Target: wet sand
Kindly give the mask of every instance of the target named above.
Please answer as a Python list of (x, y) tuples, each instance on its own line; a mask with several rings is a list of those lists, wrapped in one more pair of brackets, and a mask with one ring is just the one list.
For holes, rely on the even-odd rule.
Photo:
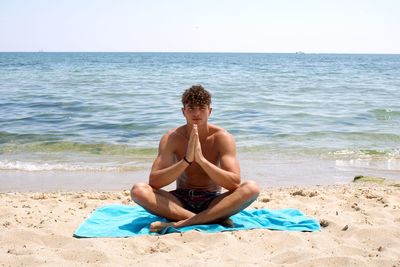
[[(261, 187), (266, 188), (273, 186), (307, 186), (324, 185), (345, 184), (352, 181), (355, 175), (361, 175), (380, 176), (400, 182), (400, 176), (397, 167), (392, 170), (382, 166), (378, 168), (379, 162), (373, 162), (353, 163), (328, 159), (322, 159), (314, 157), (259, 155), (254, 153), (242, 153), (239, 158), (240, 160), (242, 180), (255, 180)], [(152, 163), (149, 161), (135, 171), (70, 171), (64, 170), (42, 171), (0, 170), (0, 192), (45, 192), (62, 190), (67, 191), (87, 190), (89, 191), (122, 190), (130, 189), (134, 183), (141, 182), (147, 182), (150, 168)], [(167, 188), (173, 190), (176, 186), (172, 184)], [(376, 166), (372, 169), (370, 165)]]

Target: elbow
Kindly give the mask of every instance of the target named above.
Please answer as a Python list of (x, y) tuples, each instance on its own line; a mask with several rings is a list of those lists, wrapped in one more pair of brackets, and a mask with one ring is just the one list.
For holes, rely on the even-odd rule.
[(161, 189), (161, 186), (157, 184), (153, 183), (150, 182), (149, 185), (154, 189)]
[(154, 177), (156, 176), (152, 174), (150, 174), (149, 179), (149, 184), (152, 188), (156, 189), (159, 189), (163, 186), (158, 182), (156, 182), (160, 180), (156, 178), (158, 177)]
[(233, 185), (227, 186), (224, 188), (226, 189), (231, 192), (232, 192), (238, 189), (239, 187), (239, 186), (235, 184), (231, 184)]
[(228, 190), (229, 191), (233, 191), (237, 190), (240, 186), (240, 182), (241, 180), (239, 175), (233, 179), (229, 186), (228, 186), (224, 188)]

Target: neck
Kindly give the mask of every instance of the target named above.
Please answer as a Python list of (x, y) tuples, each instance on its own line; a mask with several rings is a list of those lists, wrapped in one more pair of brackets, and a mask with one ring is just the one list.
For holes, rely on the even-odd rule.
[[(209, 131), (209, 126), (207, 122), (207, 124), (203, 126), (199, 126), (198, 124), (198, 132), (200, 141), (205, 139), (208, 135)], [(189, 137), (191, 132), (193, 128), (193, 125), (189, 124), (186, 125), (187, 136)]]

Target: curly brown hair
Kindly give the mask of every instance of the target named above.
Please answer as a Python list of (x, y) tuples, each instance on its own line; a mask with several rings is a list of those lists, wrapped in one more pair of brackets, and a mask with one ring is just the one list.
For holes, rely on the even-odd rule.
[(201, 85), (194, 85), (189, 88), (189, 89), (185, 90), (183, 94), (182, 95), (182, 103), (184, 107), (188, 104), (197, 106), (204, 105), (210, 106), (211, 102), (211, 94)]

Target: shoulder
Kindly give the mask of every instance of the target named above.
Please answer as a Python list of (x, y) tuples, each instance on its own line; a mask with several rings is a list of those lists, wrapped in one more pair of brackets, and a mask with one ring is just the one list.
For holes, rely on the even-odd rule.
[(179, 126), (181, 127), (173, 128), (171, 129), (166, 132), (163, 136), (164, 137), (172, 137), (181, 132), (182, 132), (182, 127), (184, 126)]
[(233, 135), (231, 134), (226, 130), (220, 127), (213, 126), (211, 129), (214, 131), (214, 144), (217, 149), (219, 154), (221, 157), (230, 155), (235, 157), (236, 153), (236, 145), (235, 140)]
[(179, 126), (181, 127), (171, 129), (166, 133), (163, 135), (160, 142), (167, 143), (173, 143), (184, 140), (185, 138), (184, 132), (184, 128), (183, 126)]
[(218, 144), (235, 144), (235, 140), (233, 135), (223, 128), (214, 125), (210, 125), (210, 128), (213, 133), (215, 140), (217, 143)]

